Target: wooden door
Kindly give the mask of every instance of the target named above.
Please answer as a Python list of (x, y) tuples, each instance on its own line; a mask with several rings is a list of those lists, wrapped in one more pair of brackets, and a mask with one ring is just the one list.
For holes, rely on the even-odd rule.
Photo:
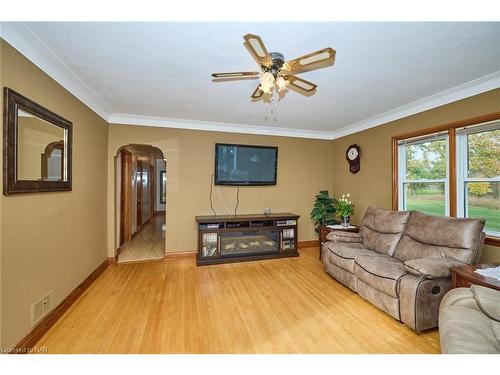
[[(156, 176), (154, 164), (150, 164), (150, 189), (151, 215), (151, 219), (154, 215), (156, 210), (156, 201), (155, 196), (156, 196), (155, 192), (156, 182)], [(153, 162), (155, 162), (154, 159)]]
[(150, 220), (151, 216), (152, 209), (151, 200), (151, 186), (152, 188), (151, 179), (151, 168), (148, 162), (142, 162), (142, 179), (141, 183), (142, 195), (141, 200), (142, 225), (146, 224)]
[(121, 186), (120, 209), (120, 246), (124, 243), (131, 240), (132, 230), (132, 182), (133, 184), (132, 175), (132, 154), (126, 150), (121, 150)]
[(137, 210), (137, 225), (136, 223), (137, 228), (136, 231), (139, 231), (142, 226), (142, 200), (143, 192), (142, 194), (143, 182), (143, 165), (142, 161), (138, 160), (137, 159), (136, 178), (136, 184), (137, 204), (136, 202)]

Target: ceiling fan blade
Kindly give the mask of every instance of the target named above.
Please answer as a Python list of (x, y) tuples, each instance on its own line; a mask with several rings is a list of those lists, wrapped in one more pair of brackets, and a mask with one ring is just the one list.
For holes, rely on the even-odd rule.
[(256, 99), (260, 98), (263, 94), (263, 92), (260, 88), (260, 86), (259, 84), (253, 93), (252, 92), (251, 98)]
[(317, 85), (310, 82), (301, 78), (292, 75), (287, 78), (288, 84), (289, 87), (295, 89), (299, 89), (299, 93), (300, 92), (312, 93), (317, 87)]
[(226, 72), (222, 73), (213, 73), (210, 75), (214, 78), (239, 78), (258, 77), (260, 73), (258, 72)]
[(265, 66), (267, 67), (272, 65), (272, 60), (261, 38), (257, 35), (249, 34), (244, 35), (245, 44), (249, 50), (249, 51), (254, 57), (261, 66)]
[(333, 64), (335, 60), (336, 51), (331, 48), (326, 48), (321, 50), (308, 54), (286, 62), (281, 69), (296, 73), (316, 69), (322, 68)]

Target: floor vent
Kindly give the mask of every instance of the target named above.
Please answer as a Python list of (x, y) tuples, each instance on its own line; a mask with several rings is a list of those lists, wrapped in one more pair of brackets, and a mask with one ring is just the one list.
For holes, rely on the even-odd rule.
[(31, 307), (31, 323), (32, 327), (39, 323), (41, 319), (47, 315), (52, 308), (52, 291), (50, 291), (45, 295), (38, 300), (33, 303)]

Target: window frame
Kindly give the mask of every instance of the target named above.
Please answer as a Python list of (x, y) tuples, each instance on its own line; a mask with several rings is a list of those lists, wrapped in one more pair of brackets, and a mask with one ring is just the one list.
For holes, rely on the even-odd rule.
[[(402, 193), (398, 195), (398, 206), (406, 210), (404, 187), (405, 184), (412, 183), (444, 183), (445, 216), (449, 216), (450, 212), (449, 197), (449, 177), (450, 173), (449, 162), (449, 149), (450, 145), (449, 140), (449, 136), (447, 132), (437, 132), (439, 133), (434, 133), (421, 137), (403, 139), (398, 141), (398, 158), (399, 162), (398, 167), (398, 176), (405, 176), (400, 179), (398, 177), (398, 191)], [(446, 144), (446, 166), (445, 177), (440, 179), (430, 179), (412, 180), (406, 178), (406, 146), (416, 145), (422, 143), (435, 141), (438, 140), (445, 140)]]
[[(490, 122), (473, 126), (456, 129), (457, 156), (456, 157), (457, 183), (456, 181), (457, 191), (457, 217), (467, 217), (467, 195), (465, 191), (465, 184), (472, 182), (500, 182), (500, 176), (489, 178), (486, 177), (476, 178), (468, 176), (468, 150), (468, 135), (500, 129), (500, 121), (492, 121)], [(500, 233), (484, 229), (486, 234), (493, 237), (500, 237)]]
[[(401, 201), (399, 192), (402, 191), (402, 185), (400, 185), (399, 176), (407, 171), (401, 169), (401, 159), (399, 143), (405, 140), (410, 140), (414, 138), (425, 138), (439, 133), (448, 132), (447, 172), (448, 188), (445, 197), (449, 207), (447, 216), (456, 217), (464, 217), (465, 211), (463, 197), (463, 189), (458, 189), (459, 183), (464, 182), (463, 177), (463, 171), (466, 167), (463, 168), (463, 140), (465, 137), (461, 133), (468, 133), (479, 132), (481, 128), (485, 128), (488, 126), (494, 127), (500, 119), (500, 111), (449, 123), (394, 136), (393, 135), (391, 144), (392, 164), (392, 209), (396, 210), (404, 206)], [(486, 244), (500, 247), (500, 236), (491, 234), (486, 231)]]

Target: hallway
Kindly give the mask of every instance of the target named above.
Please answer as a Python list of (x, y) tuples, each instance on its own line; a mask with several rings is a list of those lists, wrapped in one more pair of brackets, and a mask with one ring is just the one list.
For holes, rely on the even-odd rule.
[(166, 228), (165, 223), (165, 213), (164, 213), (154, 215), (151, 219), (130, 242), (123, 244), (118, 259), (118, 263), (123, 263), (148, 260), (156, 260), (164, 258), (165, 250), (165, 232)]

